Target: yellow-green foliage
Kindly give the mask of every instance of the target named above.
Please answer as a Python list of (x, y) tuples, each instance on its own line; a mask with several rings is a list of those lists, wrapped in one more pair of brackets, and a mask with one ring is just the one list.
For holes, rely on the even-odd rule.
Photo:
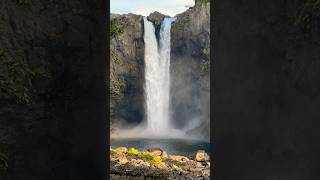
[(160, 156), (156, 156), (150, 153), (146, 152), (142, 152), (138, 154), (138, 158), (139, 157), (147, 161), (152, 164), (157, 164), (162, 162), (162, 160)]
[(119, 56), (116, 52), (112, 51), (111, 55), (112, 55), (113, 62), (115, 62), (115, 64), (120, 64), (120, 60)]
[(124, 85), (121, 81), (117, 80), (113, 80), (111, 81), (110, 90), (110, 94), (115, 95), (120, 95), (122, 88)]
[(130, 148), (128, 152), (129, 155), (138, 155), (139, 153), (139, 151), (138, 150), (134, 148)]

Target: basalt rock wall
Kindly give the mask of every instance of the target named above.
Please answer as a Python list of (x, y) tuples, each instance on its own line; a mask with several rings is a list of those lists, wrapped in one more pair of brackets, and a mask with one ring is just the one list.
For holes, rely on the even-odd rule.
[[(209, 45), (210, 41), (210, 2), (197, 1), (195, 5), (184, 12), (176, 16), (177, 20), (172, 26), (171, 35), (171, 95), (172, 99), (171, 104), (171, 114), (173, 125), (179, 129), (187, 129), (189, 134), (195, 135), (202, 138), (209, 139), (209, 128), (210, 114), (209, 110), (210, 102), (210, 65), (209, 61), (210, 53)], [(143, 121), (145, 115), (144, 110), (144, 61), (143, 16), (131, 14), (123, 15), (111, 14), (111, 24), (114, 28), (110, 43), (111, 47), (110, 52), (111, 60), (110, 64), (111, 115), (112, 127), (118, 128), (129, 123), (138, 123)], [(154, 24), (157, 38), (158, 37), (162, 19), (167, 16), (155, 11), (146, 18)]]

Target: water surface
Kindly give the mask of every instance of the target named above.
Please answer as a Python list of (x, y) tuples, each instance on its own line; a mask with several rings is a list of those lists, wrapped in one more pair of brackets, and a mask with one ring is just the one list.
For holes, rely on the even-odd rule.
[(176, 139), (147, 139), (137, 138), (134, 138), (130, 139), (111, 139), (110, 143), (112, 147), (125, 147), (129, 148), (133, 147), (139, 150), (139, 151), (146, 150), (150, 148), (160, 148), (165, 151), (169, 154), (176, 155), (191, 156), (198, 150), (204, 150), (208, 153), (210, 153), (210, 143), (203, 141), (196, 140)]

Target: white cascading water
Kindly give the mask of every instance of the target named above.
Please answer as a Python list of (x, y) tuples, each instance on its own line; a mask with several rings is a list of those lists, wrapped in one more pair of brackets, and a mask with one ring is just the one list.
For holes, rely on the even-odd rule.
[(170, 118), (169, 114), (170, 104), (170, 37), (171, 25), (175, 18), (165, 18), (162, 22), (160, 32), (159, 45), (159, 49), (156, 37), (155, 30), (153, 23), (148, 21), (146, 17), (144, 17), (144, 31), (145, 53), (145, 97), (146, 115), (147, 127), (146, 131), (156, 136), (161, 136), (167, 134), (170, 128)]

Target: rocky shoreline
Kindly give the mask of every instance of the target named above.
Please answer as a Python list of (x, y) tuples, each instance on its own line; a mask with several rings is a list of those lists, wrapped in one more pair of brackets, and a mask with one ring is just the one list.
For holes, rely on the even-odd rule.
[(110, 151), (110, 179), (125, 179), (129, 180), (158, 179), (194, 179), (205, 180), (210, 179), (210, 157), (205, 151), (201, 150), (197, 151), (192, 157), (188, 157), (176, 155), (169, 155), (164, 151), (158, 148), (150, 149), (143, 151), (139, 152), (137, 149), (133, 148), (128, 149), (125, 147), (112, 148), (111, 146)]

